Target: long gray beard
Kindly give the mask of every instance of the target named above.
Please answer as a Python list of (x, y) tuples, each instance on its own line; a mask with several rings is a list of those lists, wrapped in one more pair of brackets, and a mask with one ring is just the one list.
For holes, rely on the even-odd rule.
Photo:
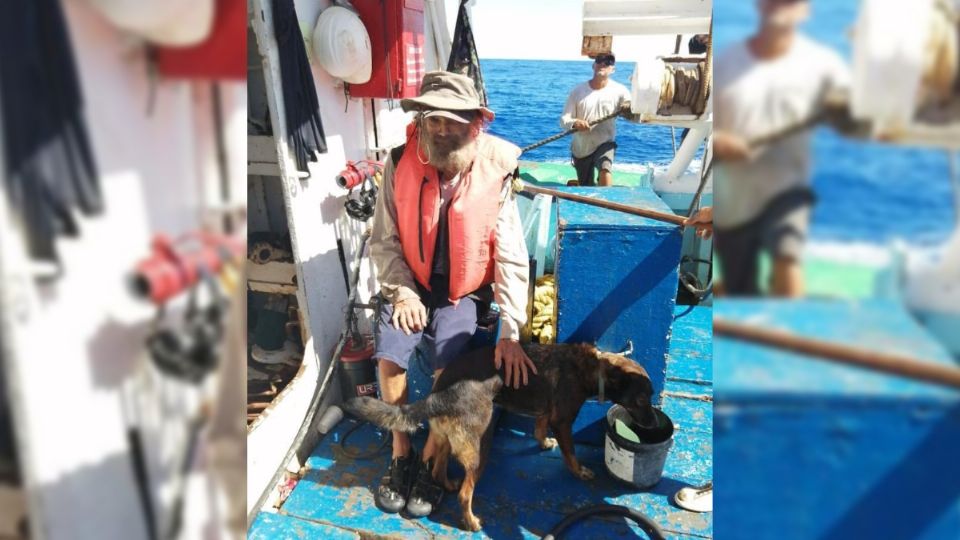
[(473, 162), (476, 156), (477, 150), (476, 140), (471, 140), (462, 145), (457, 148), (451, 149), (445, 144), (438, 144), (428, 136), (424, 141), (427, 147), (430, 164), (439, 170), (446, 171), (454, 170), (461, 172), (466, 171)]

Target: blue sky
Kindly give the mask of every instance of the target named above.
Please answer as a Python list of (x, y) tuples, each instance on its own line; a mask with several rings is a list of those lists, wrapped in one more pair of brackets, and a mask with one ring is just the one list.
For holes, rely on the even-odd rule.
[[(479, 56), (485, 58), (577, 60), (584, 58), (580, 55), (581, 39), (582, 0), (477, 0), (472, 8), (473, 28)], [(614, 37), (613, 49), (619, 59), (634, 60), (642, 56), (649, 56), (651, 49), (656, 54), (668, 54), (673, 52), (675, 36)], [(450, 31), (452, 38), (459, 0), (444, 0)]]

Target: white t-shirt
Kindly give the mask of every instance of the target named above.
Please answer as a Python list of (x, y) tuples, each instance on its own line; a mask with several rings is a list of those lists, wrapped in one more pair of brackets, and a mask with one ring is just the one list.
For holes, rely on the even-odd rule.
[[(714, 127), (749, 139), (770, 134), (805, 120), (816, 113), (826, 89), (849, 87), (849, 71), (838, 54), (802, 35), (797, 35), (789, 51), (779, 58), (769, 60), (755, 59), (745, 42), (731, 46), (715, 59), (714, 74)], [(811, 172), (810, 130), (768, 144), (753, 161), (718, 163), (715, 169), (714, 198), (714, 220), (717, 227), (731, 227), (743, 224), (757, 216), (774, 197), (793, 188), (809, 186)]]
[[(579, 119), (591, 122), (610, 114), (621, 107), (623, 103), (630, 101), (630, 93), (625, 86), (609, 78), (604, 88), (594, 90), (587, 81), (575, 87), (568, 96), (560, 123), (564, 129), (572, 128), (574, 121)], [(571, 150), (574, 157), (580, 158), (585, 157), (594, 152), (603, 143), (614, 140), (616, 135), (616, 117), (597, 125), (588, 131), (578, 131), (572, 135)]]

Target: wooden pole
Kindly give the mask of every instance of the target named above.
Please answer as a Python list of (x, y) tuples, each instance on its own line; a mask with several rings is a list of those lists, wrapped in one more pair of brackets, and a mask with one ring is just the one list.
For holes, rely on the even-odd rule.
[(645, 209), (619, 203), (595, 199), (589, 197), (556, 190), (535, 186), (528, 184), (524, 184), (523, 190), (529, 193), (550, 195), (557, 198), (569, 200), (602, 208), (612, 210), (678, 225), (683, 225), (685, 219), (683, 216)]
[(942, 365), (896, 354), (877, 352), (855, 347), (802, 337), (788, 332), (739, 323), (715, 317), (713, 323), (714, 335), (756, 343), (817, 357), (835, 362), (956, 389), (960, 389), (960, 368)]

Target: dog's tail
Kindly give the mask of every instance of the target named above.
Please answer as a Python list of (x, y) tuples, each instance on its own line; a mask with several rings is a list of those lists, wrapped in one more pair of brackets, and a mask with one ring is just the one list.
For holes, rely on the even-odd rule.
[(461, 398), (468, 396), (488, 396), (491, 400), (502, 384), (501, 378), (495, 376), (485, 381), (461, 381), (442, 391), (432, 393), (425, 398), (410, 404), (392, 405), (371, 397), (362, 397), (350, 399), (344, 403), (344, 410), (357, 417), (389, 430), (412, 433), (417, 430), (419, 423), (430, 418), (442, 416), (458, 416), (475, 406), (473, 400)]

